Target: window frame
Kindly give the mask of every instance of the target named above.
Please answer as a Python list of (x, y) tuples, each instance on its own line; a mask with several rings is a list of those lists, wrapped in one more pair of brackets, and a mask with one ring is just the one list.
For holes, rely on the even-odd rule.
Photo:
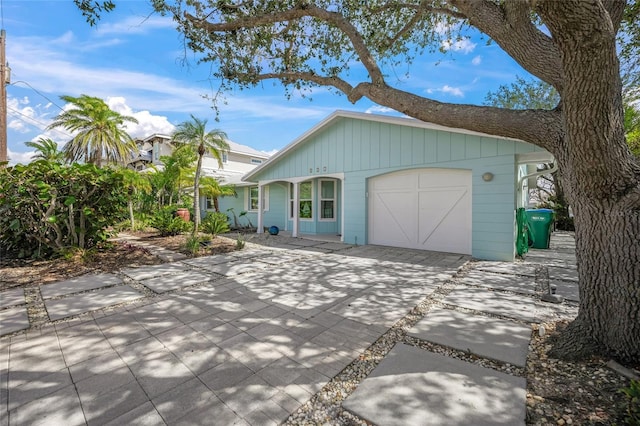
[(215, 206), (214, 204), (213, 197), (209, 196), (206, 196), (205, 199), (205, 210), (209, 211), (211, 210), (215, 210)]
[[(259, 195), (259, 190), (258, 185), (253, 185), (246, 187), (244, 204), (245, 210), (249, 212), (258, 212), (258, 208), (254, 209), (251, 208), (252, 204), (251, 202), (252, 198), (251, 193), (253, 188), (257, 190)], [(263, 200), (262, 201), (263, 212), (269, 211), (269, 187), (265, 185), (262, 189)], [(257, 202), (257, 195), (256, 200)]]
[[(318, 202), (319, 200), (318, 206), (319, 210), (318, 217), (318, 221), (327, 222), (333, 222), (337, 221), (336, 215), (337, 211), (337, 181), (334, 179), (318, 179)], [(323, 182), (333, 182), (333, 193), (332, 198), (323, 198), (322, 185)], [(323, 201), (333, 201), (333, 208), (332, 206), (333, 213), (332, 218), (323, 218)]]
[[(314, 206), (315, 185), (313, 184), (313, 180), (306, 180), (308, 181), (299, 182), (298, 187), (299, 195), (300, 195), (301, 186), (304, 184), (310, 184), (311, 194), (310, 198), (303, 199), (299, 196), (297, 209), (298, 209), (298, 219), (301, 221), (315, 221)], [(295, 185), (292, 183), (290, 183), (289, 188), (289, 219), (292, 220), (294, 219), (293, 209), (294, 195), (294, 191)], [(311, 217), (307, 218), (300, 217), (300, 208), (303, 202), (311, 202)]]

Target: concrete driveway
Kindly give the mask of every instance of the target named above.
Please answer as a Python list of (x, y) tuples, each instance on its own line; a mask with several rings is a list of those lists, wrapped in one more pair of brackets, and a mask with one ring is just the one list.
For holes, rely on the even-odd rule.
[[(281, 423), (408, 312), (454, 275), (469, 258), (459, 255), (371, 246), (350, 246), (337, 243), (282, 238), (269, 246), (249, 243), (243, 252), (184, 260), (162, 265), (125, 270), (118, 274), (86, 276), (75, 281), (42, 285), (42, 297), (51, 321), (40, 328), (22, 331), (0, 338), (0, 425), (167, 424), (243, 424), (260, 425)], [(13, 302), (2, 325), (19, 326), (25, 306)]]

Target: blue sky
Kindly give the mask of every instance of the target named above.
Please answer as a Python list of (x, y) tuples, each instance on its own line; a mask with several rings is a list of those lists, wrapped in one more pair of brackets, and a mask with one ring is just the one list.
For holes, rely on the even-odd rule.
[[(211, 64), (197, 65), (192, 54), (185, 51), (180, 35), (169, 18), (152, 14), (148, 0), (116, 0), (116, 10), (103, 16), (97, 27), (90, 27), (70, 0), (33, 1), (29, 0), (0, 0), (2, 7), (2, 27), (6, 32), (6, 54), (12, 73), (11, 83), (8, 87), (8, 147), (10, 163), (28, 162), (32, 152), (23, 143), (45, 135), (62, 145), (72, 136), (63, 130), (45, 131), (46, 127), (65, 105), (59, 96), (84, 94), (103, 98), (115, 111), (136, 117), (140, 124), (128, 129), (133, 137), (144, 137), (156, 133), (170, 134), (177, 124), (189, 119), (190, 114), (209, 120), (210, 127), (225, 130), (232, 141), (266, 152), (279, 150), (337, 109), (386, 114), (396, 114), (365, 99), (353, 105), (343, 96), (338, 96), (321, 89), (315, 90), (311, 101), (296, 96), (286, 100), (282, 87), (267, 81), (257, 88), (227, 94), (227, 105), (220, 105), (219, 123), (206, 96), (214, 94), (218, 83), (209, 79)], [(515, 80), (516, 75), (527, 77), (526, 73), (496, 46), (475, 38), (447, 44), (447, 54), (438, 53), (424, 56), (410, 67), (410, 78), (405, 78), (406, 69), (390, 71), (399, 75), (400, 88), (444, 102), (481, 104), (487, 93)]]

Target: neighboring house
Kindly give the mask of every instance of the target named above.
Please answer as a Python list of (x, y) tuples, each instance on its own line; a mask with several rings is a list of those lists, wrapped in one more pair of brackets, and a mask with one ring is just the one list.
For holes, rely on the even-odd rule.
[(337, 111), (280, 151), (267, 161), (245, 175), (243, 179), (253, 185), (240, 190), (238, 199), (225, 198), (221, 206), (248, 210), (250, 219), (260, 232), (274, 225), (297, 236), (304, 234), (322, 234), (339, 235), (346, 244), (372, 244), (466, 254), (482, 259), (499, 260), (513, 260), (515, 256), (515, 209), (526, 204), (527, 165), (552, 161), (549, 153), (529, 143), (465, 130), (445, 127), (410, 119), (341, 111)]
[[(223, 153), (223, 168), (219, 168), (217, 160), (207, 153), (203, 158), (202, 169), (202, 176), (214, 176), (223, 184), (230, 184), (243, 186), (248, 185), (241, 180), (242, 176), (267, 160), (270, 156), (265, 153), (231, 141), (227, 141), (230, 149)], [(153, 166), (160, 169), (164, 168), (160, 157), (169, 155), (173, 152), (174, 146), (171, 141), (171, 136), (160, 134), (154, 134), (146, 138), (137, 140), (138, 154), (128, 162), (129, 167), (139, 171), (144, 171)], [(207, 210), (213, 210), (213, 201), (203, 196), (200, 201), (203, 218)]]

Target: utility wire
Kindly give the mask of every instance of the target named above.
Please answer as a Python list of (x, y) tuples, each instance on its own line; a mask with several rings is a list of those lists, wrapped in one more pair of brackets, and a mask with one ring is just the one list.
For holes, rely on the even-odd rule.
[[(15, 109), (11, 107), (8, 107), (8, 112), (12, 112), (13, 116), (23, 121), (29, 125), (32, 126), (38, 127), (38, 130), (45, 131), (48, 125), (47, 124), (25, 114), (20, 111)], [(72, 135), (64, 131), (57, 128), (54, 128), (49, 130), (51, 130), (56, 132), (66, 137), (72, 138)], [(16, 117), (20, 115), (22, 117)], [(31, 123), (27, 121), (29, 119)]]
[(28, 82), (21, 80), (11, 83), (11, 85), (17, 85), (18, 83), (22, 83), (30, 88), (35, 92), (54, 105), (63, 112), (65, 110), (57, 104), (39, 91), (30, 84)]

